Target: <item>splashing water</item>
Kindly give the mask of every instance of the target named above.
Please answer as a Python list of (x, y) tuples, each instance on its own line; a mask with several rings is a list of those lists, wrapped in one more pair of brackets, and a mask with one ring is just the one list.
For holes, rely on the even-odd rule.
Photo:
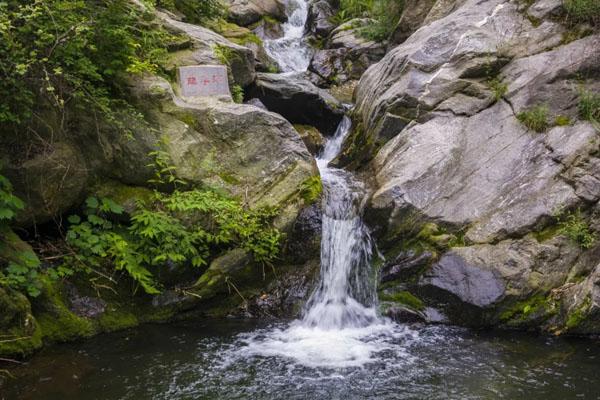
[(286, 0), (286, 13), (288, 17), (288, 21), (283, 26), (284, 35), (280, 38), (272, 40), (264, 40), (264, 46), (267, 54), (277, 62), (282, 72), (303, 72), (307, 70), (312, 56), (312, 50), (305, 37), (305, 26), (308, 16), (308, 0)]
[[(398, 325), (378, 316), (374, 274), (370, 266), (372, 245), (368, 230), (364, 224), (361, 217), (366, 190), (363, 184), (347, 171), (330, 167), (329, 163), (340, 153), (343, 143), (351, 128), (351, 119), (344, 117), (333, 137), (328, 140), (321, 154), (316, 160), (323, 184), (321, 259), (320, 281), (305, 306), (303, 318), (290, 323), (287, 327), (272, 327), (241, 335), (225, 358), (231, 362), (265, 357), (279, 363), (289, 363), (290, 368), (354, 368), (385, 359), (406, 359), (405, 345), (417, 336), (416, 332), (405, 326)], [(279, 64), (284, 73), (305, 71), (310, 63), (311, 50), (303, 35), (308, 13), (307, 0), (287, 0), (288, 21), (284, 26), (284, 36), (280, 39), (264, 41), (266, 50)]]
[(306, 305), (303, 318), (293, 322), (286, 328), (265, 329), (242, 335), (234, 358), (271, 357), (290, 360), (296, 365), (312, 368), (346, 368), (359, 367), (382, 359), (377, 356), (383, 353), (397, 359), (405, 359), (405, 348), (401, 345), (416, 338), (417, 334), (408, 327), (394, 324), (388, 320), (378, 317), (374, 277), (370, 265), (371, 250), (372, 246), (368, 231), (361, 219), (362, 203), (365, 193), (365, 187), (348, 172), (330, 167), (329, 163), (339, 154), (343, 142), (351, 127), (350, 119), (345, 117), (317, 160), (324, 187), (321, 250), (321, 274), (319, 283)]

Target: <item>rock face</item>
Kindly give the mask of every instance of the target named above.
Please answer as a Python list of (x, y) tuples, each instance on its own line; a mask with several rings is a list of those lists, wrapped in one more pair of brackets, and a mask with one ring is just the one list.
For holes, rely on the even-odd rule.
[(283, 1), (277, 0), (225, 0), (225, 3), (228, 7), (228, 18), (237, 24), (243, 26), (247, 26), (257, 22), (265, 16), (271, 17), (283, 22), (286, 20), (285, 6)]
[(332, 135), (335, 131), (344, 114), (344, 110), (342, 104), (327, 92), (319, 88), (301, 76), (281, 75), (259, 73), (253, 86), (248, 92), (248, 97), (257, 97), (270, 110), (278, 113), (294, 124), (312, 125), (324, 134)]
[[(541, 329), (556, 332), (600, 331), (600, 324), (595, 323), (593, 272), (597, 264), (590, 255), (598, 251), (598, 242), (588, 250), (567, 239), (555, 221), (559, 213), (580, 208), (586, 229), (593, 235), (598, 222), (597, 210), (600, 191), (598, 128), (579, 117), (578, 110), (581, 88), (597, 92), (600, 85), (600, 35), (595, 34), (567, 43), (563, 42), (564, 27), (551, 19), (558, 5), (547, 1), (536, 1), (529, 9), (504, 0), (478, 1), (422, 3), (428, 14), (421, 27), (365, 73), (358, 86), (353, 132), (349, 137), (341, 162), (351, 160), (373, 177), (374, 191), (365, 215), (386, 254), (399, 262), (387, 267), (388, 280), (405, 283), (429, 305), (443, 311), (454, 322), (475, 325), (502, 325)], [(540, 105), (546, 108), (548, 128), (543, 134), (529, 129), (516, 118), (518, 114)], [(409, 268), (415, 257), (396, 256), (401, 243), (420, 253), (425, 249), (435, 255), (424, 268)], [(422, 235), (422, 226), (433, 221), (440, 227), (435, 236)], [(550, 240), (533, 233), (552, 232)], [(570, 123), (556, 123), (558, 115)], [(533, 25), (532, 12), (541, 19)], [(575, 298), (568, 297), (576, 292), (586, 293)], [(577, 282), (575, 275), (587, 277)]]
[(333, 0), (314, 0), (310, 2), (306, 27), (307, 32), (319, 38), (325, 38), (335, 29), (335, 25), (331, 21), (332, 17), (334, 16), (339, 5), (339, 1)]
[(170, 65), (175, 73), (176, 68), (182, 66), (204, 64), (225, 64), (229, 66), (234, 82), (243, 87), (247, 86), (255, 80), (255, 54), (251, 49), (234, 43), (220, 35), (206, 28), (179, 21), (173, 18), (167, 13), (157, 11), (157, 15), (164, 24), (166, 28), (177, 34), (182, 34), (190, 38), (192, 43), (191, 48), (181, 50), (172, 54)]
[(360, 36), (358, 32), (364, 26), (369, 23), (369, 19), (354, 19), (339, 26), (332, 31), (325, 44), (324, 49), (316, 51), (311, 61), (309, 70), (315, 73), (327, 82), (332, 83), (342, 83), (354, 79), (359, 79), (369, 66), (380, 60), (385, 54), (385, 44), (371, 41)]

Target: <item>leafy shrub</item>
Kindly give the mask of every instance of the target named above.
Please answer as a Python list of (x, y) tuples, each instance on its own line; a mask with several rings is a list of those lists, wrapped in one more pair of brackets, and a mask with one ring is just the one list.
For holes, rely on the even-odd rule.
[(14, 218), (17, 212), (24, 208), (24, 203), (12, 193), (12, 186), (8, 179), (1, 175), (0, 177), (0, 286), (8, 286), (18, 290), (22, 290), (33, 297), (39, 296), (41, 284), (38, 277), (39, 273), (40, 261), (29, 247), (22, 247), (18, 245), (19, 239), (10, 229), (8, 225)]
[(564, 0), (563, 4), (569, 19), (573, 22), (588, 22), (594, 24), (600, 24), (600, 2), (597, 0)]
[(9, 124), (13, 127), (31, 124), (30, 119), (41, 104), (49, 106), (62, 113), (67, 107), (78, 106), (87, 111), (96, 110), (105, 115), (109, 121), (115, 122), (114, 108), (123, 109), (121, 91), (123, 74), (158, 70), (160, 62), (166, 57), (165, 44), (171, 36), (165, 31), (152, 23), (153, 15), (144, 12), (127, 0), (5, 0), (0, 2), (0, 94), (0, 124)]
[(578, 209), (574, 212), (569, 213), (565, 216), (559, 216), (559, 220), (560, 232), (572, 240), (579, 244), (582, 248), (586, 249), (590, 248), (594, 245), (596, 238), (595, 234), (591, 232), (589, 227), (582, 215), (580, 210)]
[(547, 106), (542, 105), (538, 105), (528, 110), (523, 111), (517, 115), (518, 120), (523, 124), (529, 129), (533, 130), (540, 133), (545, 131), (548, 127), (548, 110)]
[(591, 121), (600, 122), (600, 94), (593, 93), (588, 91), (581, 91), (580, 98), (578, 107), (579, 111), (579, 115), (585, 120)]
[(336, 24), (341, 24), (352, 19), (365, 17), (373, 19), (373, 23), (363, 27), (358, 30), (359, 35), (367, 39), (379, 42), (385, 40), (389, 37), (399, 20), (404, 7), (404, 0), (341, 0), (339, 10), (332, 20)]
[(237, 84), (232, 86), (232, 91), (231, 89), (232, 97), (235, 103), (243, 103), (244, 97), (244, 92), (243, 88), (239, 85), (238, 86)]
[(226, 8), (220, 0), (155, 0), (155, 5), (172, 11), (178, 11), (185, 15), (187, 21), (193, 23), (203, 23), (209, 20), (220, 18), (225, 16), (226, 12)]
[(155, 193), (155, 201), (151, 204), (140, 203), (128, 223), (115, 222), (117, 216), (122, 215), (123, 208), (109, 199), (88, 198), (84, 218), (74, 215), (69, 217), (70, 227), (66, 235), (67, 243), (74, 248), (76, 255), (65, 258), (66, 265), (80, 265), (84, 271), (113, 268), (118, 271), (124, 271), (149, 294), (158, 294), (160, 290), (150, 269), (167, 265), (199, 267), (205, 266), (211, 257), (227, 249), (240, 247), (252, 254), (257, 263), (270, 263), (278, 256), (281, 234), (269, 224), (275, 214), (273, 209), (245, 210), (239, 202), (210, 190), (196, 189), (188, 191), (176, 191), (171, 194)]

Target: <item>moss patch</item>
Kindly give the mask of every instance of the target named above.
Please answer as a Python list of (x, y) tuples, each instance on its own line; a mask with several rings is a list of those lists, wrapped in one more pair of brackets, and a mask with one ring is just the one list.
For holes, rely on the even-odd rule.
[(391, 294), (385, 293), (380, 295), (380, 300), (385, 301), (398, 303), (418, 311), (421, 311), (425, 309), (425, 305), (422, 300), (407, 291), (402, 291)]
[(65, 342), (75, 340), (81, 338), (91, 337), (94, 333), (93, 323), (88, 319), (79, 317), (70, 311), (66, 305), (62, 289), (61, 283), (52, 283), (45, 281), (44, 287), (41, 296), (34, 301), (34, 313), (42, 331), (42, 336), (45, 341), (58, 342)]
[(109, 332), (131, 328), (139, 325), (138, 318), (133, 314), (129, 312), (121, 310), (112, 310), (106, 312), (98, 319), (98, 323), (102, 331)]

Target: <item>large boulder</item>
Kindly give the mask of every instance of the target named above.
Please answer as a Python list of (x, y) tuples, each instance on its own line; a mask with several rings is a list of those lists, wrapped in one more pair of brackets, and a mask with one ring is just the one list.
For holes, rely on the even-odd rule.
[(228, 8), (228, 18), (237, 24), (243, 26), (247, 26), (257, 22), (266, 16), (276, 19), (283, 22), (287, 19), (284, 1), (279, 0), (224, 0)]
[(333, 0), (312, 0), (309, 5), (308, 15), (306, 25), (307, 32), (318, 38), (326, 38), (335, 29), (335, 25), (331, 21), (333, 16), (334, 16), (339, 5), (339, 1)]
[(320, 89), (300, 75), (284, 75), (259, 73), (253, 86), (248, 92), (248, 97), (257, 97), (270, 110), (278, 113), (294, 124), (312, 125), (328, 136), (333, 134), (344, 115), (344, 109), (341, 103), (326, 91)]
[(150, 76), (133, 80), (131, 90), (137, 107), (145, 112), (149, 120), (161, 127), (161, 135), (179, 177), (194, 183), (220, 187), (235, 195), (244, 198), (250, 205), (262, 205), (285, 206), (296, 196), (299, 187), (304, 181), (317, 173), (314, 161), (300, 137), (289, 122), (280, 116), (250, 104), (241, 104), (209, 98), (200, 98), (193, 102), (187, 102), (176, 96), (167, 80)]
[[(373, 193), (366, 209), (366, 221), (373, 229), (383, 253), (395, 262), (383, 270), (396, 291), (408, 288), (428, 305), (443, 311), (453, 322), (474, 325), (497, 325), (560, 332), (600, 332), (600, 324), (595, 320), (593, 273), (598, 244), (585, 248), (564, 237), (558, 219), (570, 210), (581, 209), (580, 229), (593, 234), (598, 230), (597, 208), (600, 197), (600, 179), (597, 125), (579, 117), (578, 107), (581, 89), (597, 92), (600, 87), (600, 34), (568, 42), (562, 39), (567, 30), (553, 18), (555, 3), (538, 1), (530, 9), (543, 19), (532, 18), (520, 4), (498, 0), (445, 2), (445, 8), (432, 7), (422, 26), (365, 73), (358, 86), (353, 129), (338, 163), (351, 162), (372, 177)], [(548, 127), (543, 133), (536, 132), (519, 121), (517, 115), (542, 105)], [(424, 250), (432, 254), (412, 268)], [(434, 222), (436, 233), (422, 234)], [(406, 248), (414, 249), (416, 255), (407, 257)]]
[(206, 28), (176, 20), (170, 13), (156, 11), (157, 15), (167, 29), (174, 33), (183, 35), (191, 39), (191, 47), (180, 50), (170, 55), (169, 67), (175, 72), (177, 67), (202, 64), (216, 64), (227, 65), (230, 69), (234, 82), (243, 87), (253, 82), (255, 77), (255, 53), (247, 47), (236, 44), (222, 36)]
[(316, 74), (329, 83), (343, 83), (349, 80), (359, 79), (369, 66), (379, 61), (385, 54), (386, 44), (366, 39), (359, 34), (360, 30), (372, 21), (365, 19), (353, 19), (339, 26), (332, 31), (323, 49), (316, 51), (310, 63), (309, 70)]

